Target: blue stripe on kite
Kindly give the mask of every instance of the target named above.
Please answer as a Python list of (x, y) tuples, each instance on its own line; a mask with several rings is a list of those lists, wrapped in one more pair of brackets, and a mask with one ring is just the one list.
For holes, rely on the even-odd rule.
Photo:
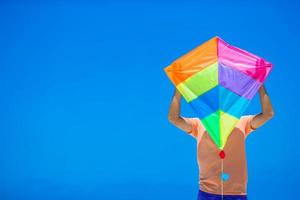
[(220, 85), (217, 87), (219, 87), (220, 99), (219, 98), (220, 109), (234, 116), (239, 119), (242, 115), (248, 106), (250, 102), (251, 101), (243, 97)]
[(198, 115), (200, 119), (202, 119), (219, 109), (219, 87), (217, 86), (210, 90), (193, 100), (189, 103), (197, 115)]
[(189, 103), (194, 111), (198, 115), (200, 119), (202, 119), (217, 111), (219, 109), (225, 112), (230, 114), (239, 119), (245, 111), (248, 106), (250, 102), (251, 101), (247, 99), (224, 87), (220, 85), (217, 86), (198, 97)]

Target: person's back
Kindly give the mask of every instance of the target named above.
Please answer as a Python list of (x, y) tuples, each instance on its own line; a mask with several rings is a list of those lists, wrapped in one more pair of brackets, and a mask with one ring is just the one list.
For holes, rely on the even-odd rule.
[[(199, 169), (199, 186), (202, 190), (202, 191), (216, 194), (233, 195), (246, 195), (247, 173), (247, 166), (245, 154), (245, 140), (249, 133), (254, 130), (249, 125), (250, 120), (255, 115), (247, 115), (241, 117), (240, 121), (237, 124), (228, 138), (225, 146), (223, 150), (224, 154), (220, 155), (220, 151), (203, 126), (198, 118), (190, 118), (182, 117), (193, 125), (191, 132), (186, 132), (196, 139), (197, 143), (197, 158)], [(223, 171), (222, 166), (220, 156), (224, 157), (223, 162)]]
[(220, 151), (207, 132), (201, 122), (200, 119), (195, 117), (191, 118), (180, 116), (180, 94), (177, 90), (172, 101), (168, 117), (170, 122), (193, 137), (195, 138), (197, 146), (197, 160), (199, 168), (199, 187), (198, 200), (212, 200), (224, 198), (224, 199), (241, 200), (247, 199), (247, 165), (245, 147), (245, 140), (249, 134), (257, 128), (263, 125), (267, 121), (273, 117), (274, 112), (264, 87), (261, 87), (259, 91), (263, 112), (256, 115), (246, 115), (242, 116), (230, 134), (224, 147), (223, 151)]

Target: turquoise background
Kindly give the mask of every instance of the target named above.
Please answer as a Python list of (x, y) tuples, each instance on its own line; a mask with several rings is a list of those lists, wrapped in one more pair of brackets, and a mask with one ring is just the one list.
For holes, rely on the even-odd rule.
[[(167, 115), (174, 88), (162, 69), (177, 58), (215, 35), (219, 36), (229, 43), (261, 56), (273, 63), (274, 67), (265, 84), (275, 110), (275, 117), (249, 136), (246, 141), (248, 166), (248, 192), (250, 200), (267, 200), (296, 199), (298, 194), (299, 171), (300, 167), (299, 148), (300, 135), (298, 131), (299, 117), (299, 24), (299, 1), (280, 1), (132, 1), (1, 1), (0, 6), (0, 186), (0, 200), (57, 200), (62, 199), (141, 200), (156, 199), (192, 200), (197, 198), (198, 178), (196, 155), (196, 144), (194, 139), (168, 122)], [(255, 114), (261, 111), (257, 94), (245, 114)], [(196, 116), (186, 102), (182, 101), (182, 116), (191, 117)]]

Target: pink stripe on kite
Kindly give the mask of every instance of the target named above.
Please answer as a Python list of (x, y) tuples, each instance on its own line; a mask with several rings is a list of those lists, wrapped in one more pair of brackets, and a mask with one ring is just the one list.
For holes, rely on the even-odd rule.
[(229, 66), (236, 69), (261, 82), (263, 82), (266, 78), (271, 70), (272, 66), (272, 64), (257, 56), (253, 54), (241, 49), (228, 44), (222, 40), (223, 39), (218, 38), (218, 61), (226, 66)]

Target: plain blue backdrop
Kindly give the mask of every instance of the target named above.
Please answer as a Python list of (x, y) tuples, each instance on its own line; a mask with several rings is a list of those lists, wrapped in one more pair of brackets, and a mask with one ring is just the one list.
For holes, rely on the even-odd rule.
[[(167, 115), (174, 88), (162, 69), (175, 59), (217, 34), (230, 44), (240, 47), (265, 58), (273, 63), (274, 67), (265, 84), (275, 110), (275, 117), (248, 137), (246, 143), (248, 167), (248, 192), (250, 200), (268, 200), (297, 199), (300, 163), (299, 156), (299, 83), (300, 7), (297, 1), (281, 1), (180, 1), (161, 1), (73, 2), (0, 2), (0, 200), (58, 200), (62, 199), (141, 200), (195, 200), (197, 195), (198, 173), (196, 158), (196, 143), (194, 139), (168, 122)], [(257, 94), (245, 114), (256, 114), (260, 112), (259, 98)], [(182, 98), (182, 116), (195, 117), (193, 112)]]

